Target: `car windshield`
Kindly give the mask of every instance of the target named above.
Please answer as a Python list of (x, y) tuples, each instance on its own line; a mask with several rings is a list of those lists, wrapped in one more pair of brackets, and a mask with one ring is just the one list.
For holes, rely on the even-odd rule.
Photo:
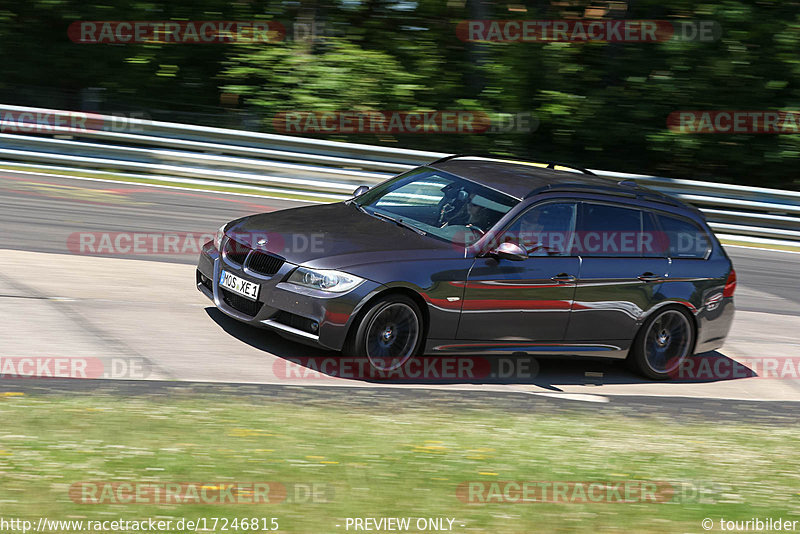
[(476, 241), (518, 203), (517, 199), (445, 172), (431, 169), (417, 169), (385, 182), (357, 198), (354, 202), (368, 213), (375, 216), (387, 216), (398, 222), (415, 228), (429, 235), (455, 244), (468, 246)]

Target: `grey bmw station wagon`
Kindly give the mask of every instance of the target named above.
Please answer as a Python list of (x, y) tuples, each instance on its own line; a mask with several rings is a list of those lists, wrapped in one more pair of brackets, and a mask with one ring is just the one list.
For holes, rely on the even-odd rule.
[(628, 180), (617, 181), (599, 177), (586, 170), (549, 164), (470, 156), (450, 156), (397, 176), (369, 189), (362, 185), (351, 199), (339, 203), (302, 207), (245, 217), (224, 225), (200, 253), (195, 284), (223, 313), (250, 325), (267, 328), (287, 337), (369, 360), (379, 370), (396, 370), (413, 356), (428, 354), (531, 354), (626, 359), (640, 373), (655, 380), (669, 378), (689, 356), (721, 347), (732, 323), (736, 277), (731, 261), (697, 209)]

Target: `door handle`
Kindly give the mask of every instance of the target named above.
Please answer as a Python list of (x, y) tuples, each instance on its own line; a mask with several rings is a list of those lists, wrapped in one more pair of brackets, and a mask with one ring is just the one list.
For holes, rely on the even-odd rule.
[(653, 282), (662, 280), (662, 276), (657, 275), (651, 272), (645, 272), (638, 276), (638, 279), (645, 282)]
[(557, 275), (550, 278), (554, 281), (556, 282), (563, 283), (574, 282), (576, 279), (576, 277), (572, 275), (565, 273), (561, 273)]

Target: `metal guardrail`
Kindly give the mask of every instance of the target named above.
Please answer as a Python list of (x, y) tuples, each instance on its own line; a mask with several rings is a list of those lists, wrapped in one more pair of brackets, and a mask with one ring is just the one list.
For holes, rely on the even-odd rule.
[[(137, 172), (169, 177), (221, 181), (326, 195), (330, 198), (344, 198), (358, 185), (373, 185), (401, 172), (449, 154), (262, 133), (47, 109), (0, 105), (0, 160), (98, 170)], [(613, 179), (631, 179), (643, 185), (675, 196), (700, 208), (715, 231), (734, 235), (800, 241), (800, 192), (594, 170), (596, 174)], [(73, 127), (74, 118), (83, 119), (85, 126)]]

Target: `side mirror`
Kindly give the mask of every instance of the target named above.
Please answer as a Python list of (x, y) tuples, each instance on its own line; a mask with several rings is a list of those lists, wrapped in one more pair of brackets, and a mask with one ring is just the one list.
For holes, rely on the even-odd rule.
[(528, 259), (528, 253), (520, 246), (510, 242), (503, 242), (496, 248), (489, 253), (499, 259), (504, 259), (514, 261), (520, 261)]
[(357, 197), (363, 194), (369, 190), (369, 186), (363, 185), (361, 186), (360, 186), (354, 190), (353, 195), (355, 197)]

